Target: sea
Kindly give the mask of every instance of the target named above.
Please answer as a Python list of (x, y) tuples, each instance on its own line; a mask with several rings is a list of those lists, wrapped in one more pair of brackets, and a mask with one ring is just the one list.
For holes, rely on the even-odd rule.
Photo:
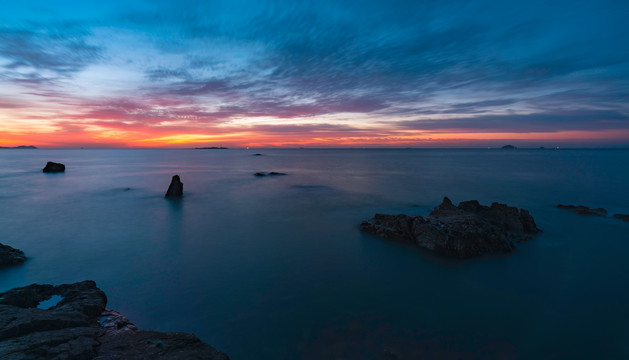
[[(124, 314), (141, 329), (191, 332), (236, 360), (251, 359), (629, 359), (629, 223), (611, 217), (614, 213), (629, 214), (629, 150), (577, 149), (223, 149), (0, 149), (0, 242), (23, 250), (29, 259), (22, 265), (0, 269), (0, 292), (34, 283), (62, 284), (91, 279), (108, 295), (108, 307)], [(376, 213), (426, 215), (446, 196), (456, 203), (475, 199), (486, 205), (497, 202), (528, 209), (543, 232), (530, 241), (518, 244), (515, 252), (463, 260), (440, 255), (407, 244), (379, 238), (360, 232), (359, 225)], [(559, 203), (607, 208), (608, 217), (583, 216), (556, 207)], [(174, 174), (181, 175), (185, 196), (178, 201), (163, 198)], [(48, 160), (66, 164), (66, 173), (46, 174), (41, 171)], [(287, 175), (256, 177), (253, 173), (276, 171)]]

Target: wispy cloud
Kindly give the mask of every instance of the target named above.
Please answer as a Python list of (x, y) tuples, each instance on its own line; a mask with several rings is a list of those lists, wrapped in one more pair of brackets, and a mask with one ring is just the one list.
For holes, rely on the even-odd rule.
[(70, 75), (81, 70), (98, 59), (102, 50), (98, 47), (87, 43), (86, 38), (90, 33), (76, 24), (69, 23), (49, 26), (41, 26), (35, 25), (27, 29), (21, 28), (17, 29), (5, 28), (0, 29), (0, 56), (10, 61), (2, 67), (7, 70), (12, 71), (22, 70), (36, 72), (49, 71), (57, 75), (64, 76)]
[(534, 133), (541, 132), (556, 132), (570, 130), (581, 130), (596, 131), (600, 130), (629, 129), (629, 115), (622, 114), (616, 111), (602, 110), (594, 110), (588, 111), (582, 110), (575, 112), (537, 113), (525, 114), (485, 115), (439, 119), (426, 119), (401, 122), (397, 124), (406, 129), (471, 131), (516, 132)]

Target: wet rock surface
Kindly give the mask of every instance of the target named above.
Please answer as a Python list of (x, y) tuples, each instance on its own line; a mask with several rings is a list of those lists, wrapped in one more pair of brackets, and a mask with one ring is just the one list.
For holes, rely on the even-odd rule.
[(491, 253), (508, 253), (515, 249), (514, 242), (520, 242), (530, 240), (533, 235), (540, 232), (528, 211), (498, 203), (494, 203), (490, 206), (485, 206), (474, 200), (461, 202), (457, 207), (447, 197), (427, 217), (417, 216), (376, 214), (374, 218), (361, 224), (361, 230), (382, 237), (413, 243), (424, 248), (440, 253), (462, 258), (466, 258)]
[[(167, 333), (139, 330), (124, 316), (114, 311), (106, 309), (107, 297), (92, 280), (56, 286), (35, 284), (20, 288), (16, 288), (0, 294), (0, 359), (101, 359), (229, 359), (227, 355), (215, 349), (191, 334), (175, 332)], [(37, 308), (40, 302), (48, 300), (55, 295), (61, 300), (46, 310)]]
[(8, 245), (0, 244), (0, 267), (22, 264), (26, 259), (26, 257), (22, 251), (14, 248)]
[(42, 171), (45, 173), (65, 172), (65, 165), (60, 163), (51, 162), (47, 162), (45, 166)]
[(183, 195), (183, 184), (180, 179), (179, 175), (174, 175), (172, 178), (171, 182), (165, 195), (166, 198), (181, 198)]
[(563, 209), (572, 211), (575, 213), (580, 215), (595, 216), (599, 216), (603, 217), (607, 216), (607, 210), (602, 208), (590, 208), (586, 206), (582, 205), (567, 205), (559, 204), (556, 208)]

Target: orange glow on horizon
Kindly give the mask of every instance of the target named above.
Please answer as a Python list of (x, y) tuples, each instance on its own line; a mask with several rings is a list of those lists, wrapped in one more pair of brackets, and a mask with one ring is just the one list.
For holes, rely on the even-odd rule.
[(629, 130), (577, 131), (543, 132), (520, 133), (514, 132), (470, 132), (458, 131), (450, 132), (440, 131), (369, 129), (355, 131), (355, 135), (349, 135), (343, 131), (281, 132), (277, 133), (248, 131), (247, 129), (226, 129), (224, 133), (180, 132), (169, 133), (166, 129), (155, 129), (148, 131), (113, 129), (80, 128), (61, 131), (12, 132), (0, 128), (0, 146), (33, 145), (44, 148), (75, 148), (79, 147), (98, 148), (173, 148), (215, 146), (222, 145), (228, 147), (298, 147), (302, 146), (315, 147), (417, 147), (460, 146), (471, 145), (481, 147), (500, 141), (550, 142), (550, 143), (606, 141), (615, 140), (622, 141), (629, 138)]

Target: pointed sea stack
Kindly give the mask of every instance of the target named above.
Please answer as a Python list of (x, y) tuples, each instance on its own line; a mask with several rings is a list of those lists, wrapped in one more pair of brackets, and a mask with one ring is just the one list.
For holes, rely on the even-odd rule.
[(172, 179), (166, 194), (165, 195), (166, 198), (181, 198), (183, 195), (183, 184), (180, 179), (179, 175), (173, 175)]
[(65, 172), (65, 165), (60, 163), (51, 162), (47, 162), (46, 166), (41, 170), (45, 173)]

